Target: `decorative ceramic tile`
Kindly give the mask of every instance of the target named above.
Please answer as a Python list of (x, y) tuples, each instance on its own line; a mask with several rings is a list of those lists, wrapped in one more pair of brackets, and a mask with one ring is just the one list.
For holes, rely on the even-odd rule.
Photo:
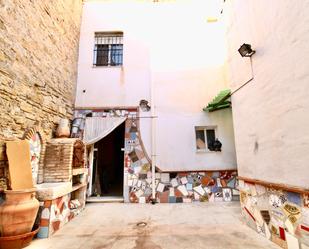
[(137, 179), (133, 179), (133, 181), (132, 186), (136, 186), (138, 181)]
[(205, 192), (208, 194), (212, 193), (211, 192), (211, 188), (209, 187), (204, 187)]
[(49, 219), (50, 217), (50, 212), (49, 208), (44, 208), (41, 214), (41, 218), (45, 219)]
[(294, 236), (287, 232), (286, 235), (286, 239), (288, 247), (288, 249), (300, 249), (298, 239), (294, 237)]
[(193, 184), (189, 183), (187, 183), (186, 186), (187, 190), (190, 191), (193, 189)]
[(223, 197), (219, 196), (215, 196), (215, 198), (214, 196), (215, 202), (223, 202)]
[(186, 184), (188, 183), (187, 177), (181, 177), (180, 182), (181, 180), (181, 183), (185, 185)]
[(141, 166), (136, 166), (138, 167), (134, 167), (134, 174), (139, 174), (141, 172), (142, 168)]
[(177, 187), (178, 186), (178, 182), (176, 178), (173, 178), (171, 181), (171, 183), (173, 187)]
[(135, 193), (135, 194), (137, 198), (141, 197), (144, 193), (141, 189), (136, 192)]
[(236, 179), (234, 176), (233, 178), (228, 181), (227, 185), (228, 187), (233, 189), (234, 187), (235, 189)]
[(200, 195), (204, 195), (205, 194), (205, 190), (203, 189), (202, 185), (200, 185), (198, 186), (193, 188), (195, 192), (196, 192)]
[(215, 201), (215, 197), (214, 194), (211, 194), (208, 199), (210, 203), (211, 202), (214, 202)]
[(173, 187), (170, 187), (169, 190), (169, 196), (175, 196), (175, 192)]
[(169, 183), (170, 181), (170, 177), (169, 173), (161, 173), (161, 182), (164, 183)]
[(262, 218), (263, 216), (263, 219), (267, 225), (269, 224), (270, 220), (271, 219), (270, 214), (268, 210), (262, 210), (260, 211)]
[(174, 196), (169, 196), (169, 203), (176, 203), (176, 197)]
[(301, 206), (302, 203), (301, 196), (299, 193), (290, 192), (286, 192), (287, 198), (288, 201), (295, 204), (299, 206)]
[(309, 208), (309, 194), (304, 194), (303, 197), (303, 203), (304, 207), (305, 207)]
[(269, 204), (274, 208), (278, 208), (282, 206), (283, 205), (282, 201), (282, 197), (281, 199), (280, 196), (273, 194), (272, 193), (269, 197)]
[(223, 198), (224, 201), (232, 201), (232, 192), (230, 188), (222, 188)]
[(235, 189), (232, 189), (232, 194), (235, 195), (240, 195), (240, 194), (239, 190)]
[(39, 231), (37, 235), (38, 238), (47, 238), (49, 235), (49, 227), (40, 227)]
[(291, 203), (285, 203), (283, 207), (283, 209), (284, 213), (288, 216), (292, 215), (293, 216), (300, 216), (301, 212), (300, 208), (297, 206)]
[(161, 173), (155, 173), (155, 179), (161, 179)]
[(176, 197), (176, 203), (182, 203), (183, 202), (183, 198), (181, 197)]
[(159, 194), (159, 197), (160, 203), (168, 203), (169, 201), (169, 191), (165, 191), (165, 192)]
[(218, 187), (222, 187), (221, 183), (221, 179), (219, 178), (217, 178), (216, 181)]
[(195, 200), (199, 200), (200, 196), (197, 192), (194, 191), (194, 198)]
[(157, 190), (159, 192), (163, 192), (165, 187), (165, 185), (161, 183), (158, 183)]
[(183, 185), (178, 186), (177, 188), (184, 196), (188, 196), (188, 192), (185, 186)]
[(286, 228), (288, 231), (290, 233), (294, 235), (295, 233), (295, 229), (294, 224), (296, 224), (290, 221), (292, 220), (288, 219), (284, 222)]
[(135, 151), (134, 150), (128, 154), (130, 158), (132, 161), (133, 162), (135, 162), (139, 160)]
[(266, 193), (266, 188), (264, 186), (260, 185), (255, 185), (256, 191), (258, 195), (262, 195)]
[(183, 203), (191, 203), (192, 201), (192, 199), (190, 198), (183, 198)]

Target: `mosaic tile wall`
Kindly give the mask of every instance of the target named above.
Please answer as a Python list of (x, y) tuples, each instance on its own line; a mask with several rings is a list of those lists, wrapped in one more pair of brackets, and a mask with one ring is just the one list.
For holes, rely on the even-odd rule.
[[(39, 238), (47, 238), (59, 230), (62, 226), (68, 222), (81, 212), (85, 206), (85, 203), (76, 202), (77, 199), (71, 200), (71, 193), (68, 194), (53, 200), (47, 200), (43, 202), (40, 202), (40, 207), (36, 223), (40, 225), (40, 229), (37, 236)], [(84, 193), (86, 191), (81, 191)]]
[[(155, 182), (156, 194), (156, 201), (162, 203), (176, 203), (200, 201), (202, 202), (209, 201), (228, 201), (239, 200), (239, 192), (237, 189), (237, 171), (216, 171), (182, 172), (170, 173), (166, 172), (162, 173), (159, 169), (156, 169), (156, 178)], [(85, 118), (86, 116), (112, 117), (119, 116), (128, 118), (125, 124), (124, 185), (124, 201), (134, 203), (148, 203), (152, 196), (152, 182), (151, 165), (150, 160), (145, 151), (139, 131), (138, 113), (137, 110), (77, 110), (75, 113), (75, 118)], [(83, 121), (79, 121), (79, 126), (72, 135), (77, 137), (73, 134), (82, 135)]]
[[(209, 172), (202, 171), (204, 172), (189, 172), (167, 173), (156, 173), (156, 178), (155, 182), (156, 186), (156, 202), (163, 203), (180, 203), (203, 202), (220, 202), (225, 201), (227, 202), (239, 200), (239, 192), (237, 189), (236, 171), (221, 171)], [(151, 173), (147, 172), (146, 174), (142, 172), (140, 173), (128, 173), (128, 185), (130, 197), (128, 202), (135, 203), (146, 203), (150, 201), (152, 188), (151, 187)]]
[(280, 190), (276, 190), (262, 186), (263, 185), (252, 184), (239, 180), (240, 198), (242, 213), (248, 225), (259, 233), (283, 248), (294, 249), (309, 249), (309, 194), (302, 194)]

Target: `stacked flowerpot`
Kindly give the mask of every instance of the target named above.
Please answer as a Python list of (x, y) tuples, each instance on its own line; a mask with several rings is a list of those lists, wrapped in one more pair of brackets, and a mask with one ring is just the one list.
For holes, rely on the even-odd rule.
[(34, 235), (38, 232), (38, 228), (33, 230), (35, 220), (39, 207), (39, 203), (35, 196), (35, 189), (27, 189), (23, 190), (9, 190), (5, 191), (5, 201), (0, 207), (0, 236), (0, 249), (17, 249), (22, 248), (26, 246), (31, 242)]
[(4, 191), (5, 201), (0, 206), (0, 249), (20, 249), (30, 244), (34, 235), (38, 232), (38, 228), (34, 227), (35, 220), (39, 209), (39, 202), (35, 197), (36, 189), (33, 187), (30, 162), (24, 162), (26, 157), (30, 159), (30, 153), (27, 151), (29, 147), (25, 141), (19, 143), (17, 142), (9, 145), (10, 150), (10, 154), (8, 154), (9, 164), (9, 170), (11, 183), (10, 190)]

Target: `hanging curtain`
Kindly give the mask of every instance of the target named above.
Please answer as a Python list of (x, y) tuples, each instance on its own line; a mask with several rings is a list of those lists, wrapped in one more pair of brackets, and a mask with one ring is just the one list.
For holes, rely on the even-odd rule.
[(89, 144), (93, 144), (105, 137), (126, 120), (126, 118), (124, 117), (88, 117), (90, 118), (86, 118), (84, 134), (84, 141), (87, 145)]

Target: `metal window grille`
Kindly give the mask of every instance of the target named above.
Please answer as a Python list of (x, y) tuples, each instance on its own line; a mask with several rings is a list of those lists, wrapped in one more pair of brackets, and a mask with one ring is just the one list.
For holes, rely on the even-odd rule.
[(121, 32), (106, 32), (102, 33), (95, 33), (94, 57), (94, 60), (93, 65), (96, 66), (121, 66), (123, 63), (123, 33)]

